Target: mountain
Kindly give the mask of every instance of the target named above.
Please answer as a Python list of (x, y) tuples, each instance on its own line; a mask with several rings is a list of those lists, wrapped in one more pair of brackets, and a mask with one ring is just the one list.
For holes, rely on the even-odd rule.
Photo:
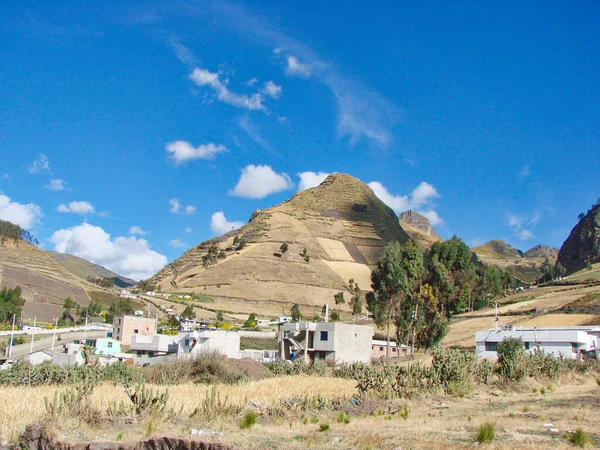
[(481, 258), (511, 259), (516, 258), (523, 257), (523, 253), (519, 250), (515, 249), (508, 244), (501, 240), (492, 240), (483, 245), (471, 249)]
[(410, 237), (411, 238), (426, 248), (431, 247), (432, 244), (437, 241), (442, 241), (442, 239), (437, 233), (427, 218), (411, 210), (409, 210), (402, 213), (399, 218), (400, 224)]
[(23, 317), (29, 319), (36, 317), (38, 321), (52, 321), (62, 314), (62, 305), (66, 297), (70, 297), (81, 306), (88, 306), (90, 299), (88, 292), (95, 290), (94, 286), (79, 278), (63, 268), (43, 250), (23, 240), (5, 238), (0, 241), (0, 288), (14, 288), (18, 285), (22, 290), (22, 296), (25, 300), (23, 311)]
[(528, 258), (548, 258), (550, 262), (554, 263), (556, 261), (559, 251), (559, 249), (540, 244), (533, 247), (525, 252), (524, 251), (524, 256)]
[(585, 267), (587, 263), (592, 263), (600, 261), (600, 201), (594, 205), (572, 230), (570, 234), (563, 244), (558, 255), (558, 260), (564, 267), (568, 274), (572, 273)]
[(513, 272), (517, 277), (526, 282), (535, 282), (542, 274), (542, 268), (548, 260), (553, 264), (556, 259), (556, 249), (543, 245), (537, 245), (524, 253), (501, 240), (493, 240), (483, 245), (472, 248), (478, 259), (487, 264), (492, 264), (502, 268)]
[[(179, 258), (158, 272), (150, 281), (159, 285), (162, 292), (201, 293), (219, 300), (220, 306), (238, 310), (241, 303), (251, 303), (259, 308), (287, 312), (293, 303), (315, 308), (333, 302), (334, 294), (345, 290), (349, 279), (353, 278), (364, 291), (370, 288), (370, 271), (388, 243), (397, 240), (403, 243), (410, 238), (400, 225), (396, 214), (379, 199), (367, 185), (348, 175), (336, 173), (329, 176), (317, 187), (298, 192), (289, 200), (268, 209), (255, 211), (247, 224), (239, 229), (202, 243), (186, 252)], [(287, 252), (281, 249), (283, 243), (287, 243)]]
[(115, 285), (122, 288), (129, 287), (138, 283), (134, 280), (130, 279), (117, 274), (102, 266), (90, 262), (84, 259), (71, 255), (59, 253), (52, 251), (45, 252), (50, 256), (62, 267), (81, 278), (87, 279), (87, 277), (112, 279)]

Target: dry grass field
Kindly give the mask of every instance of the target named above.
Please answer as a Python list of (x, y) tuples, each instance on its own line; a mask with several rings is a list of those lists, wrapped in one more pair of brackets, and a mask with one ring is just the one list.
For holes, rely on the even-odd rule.
[[(398, 448), (457, 449), (475, 446), (477, 426), (487, 422), (496, 424), (495, 440), (488, 448), (503, 449), (573, 448), (562, 435), (579, 427), (597, 439), (600, 422), (597, 412), (600, 405), (600, 387), (593, 377), (568, 375), (553, 383), (530, 380), (514, 385), (480, 388), (461, 397), (427, 395), (407, 400), (384, 401), (373, 398), (371, 405), (345, 409), (350, 422), (338, 421), (340, 413), (332, 410), (295, 412), (286, 410), (278, 417), (259, 415), (255, 426), (242, 430), (238, 424), (240, 415), (224, 416), (217, 414), (201, 417), (192, 416), (194, 409), (199, 406), (212, 388), (208, 386), (188, 384), (172, 386), (167, 406), (180, 412), (176, 418), (147, 418), (133, 424), (107, 422), (90, 425), (75, 417), (62, 417), (49, 423), (57, 437), (67, 442), (122, 440), (127, 441), (162, 435), (190, 437), (190, 428), (223, 431), (221, 442), (243, 449), (394, 449)], [(326, 377), (288, 376), (257, 381), (239, 385), (216, 385), (221, 398), (241, 408), (252, 409), (248, 402), (273, 406), (288, 397), (320, 395), (330, 400), (350, 397), (355, 393), (354, 382)], [(2, 388), (0, 398), (0, 439), (14, 441), (19, 432), (26, 424), (45, 420), (44, 397), (52, 398), (57, 387)], [(126, 399), (121, 389), (104, 383), (96, 388), (90, 401), (94, 407), (105, 408), (109, 402)], [(558, 433), (549, 432), (550, 427), (558, 429)]]

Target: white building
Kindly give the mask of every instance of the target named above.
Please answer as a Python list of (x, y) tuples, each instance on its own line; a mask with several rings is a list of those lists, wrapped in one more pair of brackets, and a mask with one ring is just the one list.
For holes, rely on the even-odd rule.
[(278, 338), (281, 360), (293, 360), (297, 358), (303, 358), (305, 362), (320, 360), (330, 361), (336, 363), (346, 363), (359, 362), (370, 363), (371, 355), (373, 331), (372, 327), (338, 322), (324, 322), (320, 323), (310, 322), (303, 322), (299, 323), (285, 323), (281, 324)]
[(181, 331), (179, 334), (179, 339), (178, 356), (182, 357), (189, 356), (194, 356), (214, 352), (222, 354), (229, 358), (240, 358), (240, 336), (238, 332), (221, 330), (195, 330), (193, 331)]
[(136, 334), (131, 337), (130, 349), (135, 357), (140, 358), (148, 358), (164, 356), (171, 354), (176, 354), (178, 351), (178, 340), (177, 336), (163, 335), (146, 335)]
[(526, 352), (530, 353), (537, 349), (553, 356), (573, 359), (582, 358), (589, 352), (595, 352), (600, 339), (600, 326), (547, 327), (534, 327), (520, 328), (509, 325), (496, 330), (492, 329), (475, 333), (476, 345), (476, 353), (479, 358), (497, 358), (496, 346), (506, 338), (517, 338), (523, 341)]

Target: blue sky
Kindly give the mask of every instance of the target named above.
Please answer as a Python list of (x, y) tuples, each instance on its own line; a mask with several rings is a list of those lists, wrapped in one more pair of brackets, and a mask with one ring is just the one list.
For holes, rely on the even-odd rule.
[(11, 2), (0, 5), (0, 218), (18, 222), (38, 237), (44, 248), (75, 254), (134, 278), (147, 277), (196, 243), (246, 222), (254, 209), (275, 205), (332, 172), (346, 172), (368, 183), (398, 214), (411, 207), (428, 216), (444, 239), (456, 234), (472, 246), (499, 238), (524, 251), (539, 243), (560, 247), (581, 213), (600, 197), (599, 179), (600, 52), (598, 30), (600, 6), (592, 2), (346, 2), (343, 10), (334, 2), (135, 2)]

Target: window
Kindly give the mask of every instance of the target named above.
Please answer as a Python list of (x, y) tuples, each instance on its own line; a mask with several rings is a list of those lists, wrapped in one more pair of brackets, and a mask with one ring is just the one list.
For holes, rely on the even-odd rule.
[(138, 334), (139, 332), (139, 330), (138, 329), (134, 329), (134, 334)]
[(113, 343), (109, 341), (107, 344), (107, 346), (108, 348), (112, 348), (113, 344)]
[(120, 332), (120, 328), (117, 328), (117, 334), (121, 333)]
[(530, 348), (530, 344), (532, 343), (528, 342), (524, 342), (524, 346), (525, 350), (529, 350)]
[(497, 343), (498, 342), (485, 342), (485, 351), (496, 351)]
[(328, 331), (321, 331), (320, 334), (320, 340), (323, 341), (328, 341)]
[(383, 351), (384, 349), (384, 347), (382, 346), (380, 346), (380, 351)]
[(189, 339), (186, 339), (184, 343), (184, 346), (189, 346)]
[(396, 352), (396, 348), (394, 346), (392, 349), (392, 352)]

